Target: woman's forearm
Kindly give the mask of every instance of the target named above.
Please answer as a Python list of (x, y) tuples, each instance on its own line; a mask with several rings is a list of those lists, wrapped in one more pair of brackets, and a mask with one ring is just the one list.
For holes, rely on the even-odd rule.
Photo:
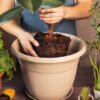
[(0, 27), (12, 35), (18, 38), (19, 38), (20, 35), (25, 32), (17, 23), (15, 20), (12, 20), (8, 22), (1, 25)]
[(76, 19), (81, 19), (89, 17), (90, 15), (89, 11), (92, 4), (92, 2), (83, 2), (85, 3), (80, 3), (75, 6), (71, 7), (64, 7), (65, 15), (66, 16), (63, 18), (69, 19), (73, 19), (71, 20)]
[[(15, 20), (10, 20), (12, 21), (9, 21), (5, 23), (0, 25), (0, 27), (9, 33), (17, 37), (19, 37), (20, 34), (23, 33), (24, 30), (19, 26)], [(15, 5), (15, 0), (0, 0), (0, 14), (1, 14), (10, 9), (14, 7)]]

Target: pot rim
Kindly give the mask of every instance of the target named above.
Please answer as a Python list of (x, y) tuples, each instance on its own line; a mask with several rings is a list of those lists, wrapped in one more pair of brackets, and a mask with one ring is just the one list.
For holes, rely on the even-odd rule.
[(96, 89), (94, 88), (96, 87), (93, 88), (94, 90), (95, 91), (100, 93), (100, 91)]
[[(94, 100), (94, 98), (90, 93), (89, 95), (92, 99), (93, 100)], [(78, 97), (78, 100), (82, 100), (80, 99), (81, 95), (80, 94)]]
[(40, 63), (59, 63), (67, 61), (71, 61), (72, 60), (77, 59), (83, 55), (86, 51), (86, 46), (84, 41), (78, 37), (77, 37), (73, 35), (59, 32), (55, 32), (58, 34), (61, 34), (65, 36), (69, 36), (71, 39), (76, 38), (77, 38), (78, 41), (81, 41), (82, 47), (79, 51), (73, 54), (61, 57), (50, 58), (40, 57), (35, 57), (24, 54), (20, 52), (16, 49), (18, 47), (15, 45), (17, 41), (17, 46), (18, 44), (18, 39), (17, 39), (12, 43), (11, 48), (12, 53), (18, 58), (24, 60), (31, 62)]

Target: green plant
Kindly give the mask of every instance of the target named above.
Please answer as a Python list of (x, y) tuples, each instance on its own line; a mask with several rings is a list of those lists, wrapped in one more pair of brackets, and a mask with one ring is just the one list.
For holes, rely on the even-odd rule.
[(10, 57), (8, 51), (4, 49), (4, 46), (2, 38), (2, 32), (0, 32), (0, 88), (1, 90), (2, 82), (2, 76), (5, 74), (8, 80), (12, 79), (13, 77), (13, 75), (16, 70), (15, 66), (14, 65), (13, 59), (11, 58)]
[(100, 67), (97, 63), (97, 59), (96, 56), (92, 57), (90, 55), (90, 60), (93, 67), (93, 70), (95, 82), (94, 85), (96, 90), (100, 91)]
[(90, 12), (92, 16), (91, 15), (92, 21), (91, 22), (92, 28), (93, 26), (96, 32), (95, 38), (94, 39), (92, 43), (88, 42), (87, 41), (87, 45), (88, 43), (91, 49), (91, 51), (94, 49), (99, 51), (100, 53), (100, 6), (99, 2), (97, 2), (93, 5), (92, 6)]
[(90, 92), (88, 88), (86, 87), (84, 87), (81, 91), (81, 99), (84, 100), (89, 100), (89, 96)]
[(62, 5), (66, 3), (64, 2), (67, 0), (17, 0), (18, 2), (18, 6), (14, 8), (13, 8), (6, 12), (1, 15), (0, 16), (0, 23), (2, 23), (6, 21), (8, 21), (15, 18), (20, 15), (21, 12), (25, 9), (26, 9), (33, 13), (38, 9), (40, 8), (44, 8), (57, 7)]
[[(18, 6), (9, 10), (1, 15), (0, 16), (0, 22), (1, 24), (12, 19), (14, 19), (18, 16), (19, 16), (21, 12), (25, 9), (26, 9), (32, 13), (33, 13), (39, 9), (40, 8), (46, 8), (57, 7), (63, 5), (64, 5), (66, 0), (17, 0), (18, 2)], [(49, 39), (52, 39), (53, 35), (52, 33), (53, 33), (54, 28), (54, 24), (48, 24), (49, 28), (49, 35), (48, 33)]]
[(92, 28), (93, 26), (96, 32), (95, 37), (92, 43), (88, 42), (87, 43), (90, 48), (91, 48), (91, 52), (95, 50), (94, 55), (95, 56), (91, 56), (90, 54), (90, 61), (93, 67), (93, 70), (95, 82), (94, 85), (95, 85), (95, 89), (100, 91), (100, 66), (97, 62), (97, 58), (99, 58), (96, 56), (100, 55), (100, 3), (98, 2), (97, 2), (93, 5), (92, 6), (90, 12), (92, 15), (92, 24), (91, 22)]

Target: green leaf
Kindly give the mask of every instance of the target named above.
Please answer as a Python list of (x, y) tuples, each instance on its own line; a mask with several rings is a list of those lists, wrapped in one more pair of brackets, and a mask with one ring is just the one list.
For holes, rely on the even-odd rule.
[(18, 0), (19, 4), (26, 9), (30, 11), (35, 12), (40, 6), (42, 2), (42, 0)]
[(90, 55), (90, 59), (91, 63), (97, 74), (99, 73), (98, 67), (95, 56), (93, 59)]
[(96, 19), (94, 17), (91, 22), (91, 24), (93, 27), (96, 26)]
[(2, 38), (3, 33), (0, 31), (0, 38)]
[(43, 0), (32, 0), (33, 7), (33, 11), (36, 11), (41, 5)]
[(8, 21), (17, 17), (18, 16), (19, 16), (23, 9), (21, 6), (20, 6), (13, 8), (9, 10), (1, 15), (0, 16), (0, 23), (2, 23), (6, 21)]
[(11, 65), (12, 65), (12, 68), (14, 72), (16, 71), (16, 67), (15, 67), (13, 59), (9, 57)]
[(0, 58), (0, 68), (1, 68), (5, 71), (9, 70), (10, 68), (11, 70), (11, 67), (9, 63), (9, 59), (8, 61), (7, 57), (3, 56), (5, 57)]
[(93, 73), (95, 82), (96, 84), (97, 77), (97, 73), (95, 69), (93, 69)]
[(99, 1), (97, 1), (94, 5), (96, 8), (99, 4)]
[(96, 17), (99, 18), (100, 18), (100, 12), (99, 10), (96, 14)]
[(1, 15), (0, 16), (0, 23), (2, 23), (6, 21), (8, 21), (15, 18), (20, 15), (21, 12), (25, 9), (30, 10), (28, 11), (35, 12), (40, 6), (43, 7), (57, 7), (62, 5), (66, 3), (64, 2), (67, 0), (17, 0), (20, 6), (18, 6), (7, 11)]
[(21, 6), (25, 8), (25, 9), (29, 9), (29, 10), (33, 11), (33, 7), (32, 0), (17, 0)]
[(100, 74), (98, 74), (97, 80), (95, 85), (95, 89), (100, 91)]
[(14, 62), (12, 58), (10, 58), (9, 53), (8, 51), (3, 48), (3, 45), (2, 47), (3, 43), (2, 36), (2, 32), (0, 32), (0, 43), (1, 45), (2, 44), (1, 46), (0, 44), (0, 49), (1, 47), (2, 49), (0, 51), (0, 73), (6, 74), (6, 75), (9, 80), (12, 79), (13, 75), (16, 70), (15, 65), (14, 67)]
[(1, 68), (5, 71), (12, 69), (14, 66), (14, 64), (12, 60), (9, 56), (8, 51), (1, 51), (0, 54), (1, 54), (0, 57), (0, 68)]
[(0, 73), (3, 73), (4, 72), (3, 69), (0, 68)]
[(9, 55), (8, 51), (4, 51), (4, 50), (0, 52), (1, 55), (2, 53), (2, 57), (0, 54), (0, 70), (4, 73), (6, 74), (8, 79), (12, 79), (13, 75), (13, 74), (16, 70), (16, 68), (15, 68), (13, 60), (9, 57)]
[(64, 4), (65, 4), (66, 0), (58, 0), (61, 2)]
[(99, 2), (98, 1), (92, 5), (90, 10), (88, 11), (90, 12), (94, 12), (97, 8), (99, 6)]
[(96, 31), (100, 32), (100, 23), (99, 23), (96, 28)]
[(54, 7), (58, 7), (65, 4), (65, 0), (43, 0), (41, 7), (45, 8), (45, 7), (49, 8)]
[(11, 80), (13, 77), (13, 72), (14, 71), (10, 70), (6, 72), (7, 78), (9, 80)]
[(3, 48), (3, 41), (4, 40), (0, 39), (0, 50), (4, 49)]

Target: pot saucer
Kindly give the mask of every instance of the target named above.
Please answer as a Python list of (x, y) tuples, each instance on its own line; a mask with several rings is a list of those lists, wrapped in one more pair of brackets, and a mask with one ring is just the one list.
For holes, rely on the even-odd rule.
[(62, 100), (66, 100), (73, 94), (74, 88), (72, 86), (72, 88), (68, 94), (68, 95), (63, 98)]
[[(66, 100), (72, 95), (74, 88), (72, 86), (72, 88), (68, 94), (68, 95), (63, 98), (62, 100)], [(40, 100), (38, 99), (33, 97), (28, 93), (30, 92), (25, 91), (25, 94), (32, 100)]]

